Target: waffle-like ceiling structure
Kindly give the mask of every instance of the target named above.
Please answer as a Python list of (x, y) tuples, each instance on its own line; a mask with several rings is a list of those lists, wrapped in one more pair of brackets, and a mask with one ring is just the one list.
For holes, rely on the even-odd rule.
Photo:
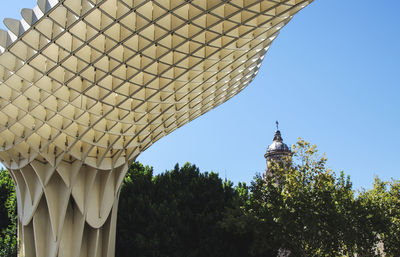
[(0, 159), (10, 171), (17, 185), (18, 209), (20, 225), (19, 234), (22, 241), (21, 256), (114, 256), (116, 212), (120, 185), (131, 161), (157, 140), (229, 99), (249, 84), (257, 73), (265, 54), (282, 27), (300, 10), (313, 0), (39, 0), (36, 8), (22, 10), (22, 20), (5, 19), (4, 23), (9, 30), (0, 32)]

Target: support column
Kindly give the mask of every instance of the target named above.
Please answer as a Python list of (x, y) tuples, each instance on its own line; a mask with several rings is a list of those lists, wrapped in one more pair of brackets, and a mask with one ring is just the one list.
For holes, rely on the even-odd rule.
[(127, 164), (111, 170), (100, 170), (84, 165), (79, 161), (68, 162), (62, 161), (55, 167), (48, 163), (41, 162), (36, 159), (26, 166), (20, 169), (10, 170), (16, 185), (19, 227), (19, 239), (21, 243), (21, 249), (18, 256), (31, 257), (114, 257), (115, 251), (115, 239), (117, 212), (120, 187), (128, 168)]

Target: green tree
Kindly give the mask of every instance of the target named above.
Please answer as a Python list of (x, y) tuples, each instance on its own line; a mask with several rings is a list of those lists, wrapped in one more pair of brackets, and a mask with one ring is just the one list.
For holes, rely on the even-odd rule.
[[(293, 146), (293, 165), (286, 161), (273, 164), (274, 175), (264, 178), (256, 177), (251, 187), (250, 199), (243, 209), (243, 216), (252, 218), (246, 218), (252, 224), (254, 233), (251, 254), (255, 256), (273, 256), (278, 250), (289, 250), (292, 256), (298, 257), (313, 256), (334, 256), (351, 255), (362, 250), (363, 256), (373, 256), (376, 237), (373, 232), (361, 228), (364, 216), (362, 203), (354, 201), (354, 194), (350, 180), (342, 174), (338, 177), (326, 167), (327, 158), (318, 155), (316, 147), (300, 139), (297, 145)], [(369, 239), (365, 244), (359, 244), (363, 239)]]
[(361, 192), (358, 198), (365, 210), (368, 210), (366, 216), (368, 221), (367, 226), (364, 224), (364, 228), (368, 227), (374, 231), (380, 243), (379, 251), (384, 250), (387, 257), (395, 257), (400, 256), (400, 180), (393, 180), (389, 182), (383, 181), (376, 176), (373, 187), (371, 190)]
[(384, 208), (385, 217), (389, 220), (389, 224), (386, 228), (382, 237), (385, 251), (387, 254), (387, 256), (400, 256), (400, 180), (392, 180), (389, 185), (391, 189), (387, 192), (387, 196), (385, 199), (386, 205)]
[(382, 205), (384, 209), (384, 217), (387, 219), (385, 229), (382, 238), (383, 243), (386, 254), (393, 257), (400, 256), (400, 180), (392, 180), (389, 184), (389, 189)]
[(16, 199), (14, 185), (13, 181), (9, 174), (7, 170), (1, 169), (0, 172), (0, 257), (15, 257), (17, 254), (18, 245), (17, 242), (17, 222), (16, 203)]
[(201, 173), (195, 165), (185, 164), (181, 169), (178, 165), (172, 170), (156, 176), (152, 174), (152, 168), (146, 167), (138, 163), (134, 163), (126, 176), (120, 197), (117, 236), (116, 256), (133, 256), (146, 257), (155, 256), (159, 257), (166, 256), (182, 257), (209, 256), (221, 257), (226, 256), (242, 256), (246, 254), (247, 250), (240, 241), (243, 237), (227, 232), (220, 223), (229, 209), (240, 202), (239, 197), (231, 183), (224, 181), (215, 173)]

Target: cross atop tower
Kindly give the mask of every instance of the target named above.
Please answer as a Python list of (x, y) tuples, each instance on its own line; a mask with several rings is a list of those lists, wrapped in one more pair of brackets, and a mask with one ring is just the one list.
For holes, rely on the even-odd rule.
[(279, 123), (280, 122), (276, 121), (276, 129), (278, 132), (279, 128)]

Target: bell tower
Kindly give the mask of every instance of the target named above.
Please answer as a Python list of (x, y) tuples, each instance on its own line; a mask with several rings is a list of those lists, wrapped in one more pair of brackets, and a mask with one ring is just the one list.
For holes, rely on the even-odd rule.
[(291, 159), (292, 153), (289, 147), (284, 143), (283, 142), (279, 128), (279, 123), (280, 122), (276, 121), (276, 129), (273, 140), (272, 144), (268, 147), (266, 152), (264, 156), (266, 158), (266, 162), (267, 166), (265, 171), (264, 176), (269, 176), (273, 175), (273, 170), (271, 169), (272, 163), (273, 162), (291, 162)]

